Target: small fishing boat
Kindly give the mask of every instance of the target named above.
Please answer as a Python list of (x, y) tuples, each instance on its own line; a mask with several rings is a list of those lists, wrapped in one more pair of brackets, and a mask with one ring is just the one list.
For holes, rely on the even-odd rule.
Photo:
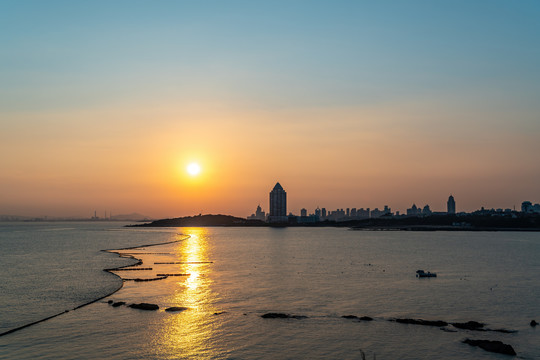
[(437, 275), (436, 273), (426, 272), (423, 270), (417, 270), (416, 273), (416, 277), (420, 278), (429, 277), (437, 277)]

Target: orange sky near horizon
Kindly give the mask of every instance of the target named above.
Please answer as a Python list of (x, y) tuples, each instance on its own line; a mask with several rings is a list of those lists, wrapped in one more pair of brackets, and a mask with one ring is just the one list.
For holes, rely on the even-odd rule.
[[(402, 212), (415, 202), (419, 207), (429, 203), (433, 210), (444, 210), (447, 196), (454, 193), (459, 210), (472, 210), (481, 207), (512, 207), (529, 198), (538, 176), (533, 167), (529, 178), (520, 178), (517, 187), (510, 191), (507, 187), (522, 166), (517, 159), (525, 159), (527, 153), (535, 150), (534, 138), (526, 134), (507, 135), (503, 126), (499, 133), (482, 139), (481, 126), (467, 125), (468, 131), (476, 131), (476, 135), (462, 134), (456, 142), (456, 128), (431, 129), (428, 119), (436, 114), (405, 104), (406, 115), (398, 115), (401, 109), (375, 108), (252, 110), (240, 111), (215, 104), (211, 106), (138, 108), (43, 114), (19, 114), (3, 133), (0, 151), (8, 155), (3, 162), (2, 188), (3, 213), (36, 216), (82, 216), (111, 211), (115, 214), (138, 212), (151, 217), (169, 217), (208, 213), (221, 213), (242, 216), (250, 215), (258, 204), (268, 211), (268, 193), (278, 180), (288, 193), (288, 209), (296, 214), (304, 206), (311, 211), (318, 206), (330, 209), (352, 207), (382, 208), (384, 204)], [(202, 172), (197, 177), (188, 176), (185, 167), (192, 161), (201, 164)]]

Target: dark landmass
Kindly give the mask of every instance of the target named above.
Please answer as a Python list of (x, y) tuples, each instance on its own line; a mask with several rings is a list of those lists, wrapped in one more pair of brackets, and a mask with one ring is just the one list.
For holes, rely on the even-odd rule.
[(533, 215), (501, 216), (468, 214), (464, 215), (437, 215), (421, 217), (385, 217), (366, 219), (359, 219), (343, 221), (331, 221), (327, 220), (313, 223), (298, 223), (296, 217), (291, 217), (288, 223), (280, 224), (270, 224), (260, 220), (253, 220), (227, 215), (216, 215), (209, 214), (203, 215), (157, 220), (147, 223), (137, 224), (128, 226), (141, 227), (206, 227), (219, 226), (242, 227), (343, 227), (355, 230), (369, 230), (374, 231), (378, 230), (393, 231), (540, 231), (540, 215)]
[(187, 217), (183, 217), (168, 219), (157, 220), (150, 223), (131, 225), (129, 226), (138, 227), (190, 227), (213, 226), (268, 226), (265, 222), (258, 220), (248, 220), (243, 218), (226, 215), (213, 215), (209, 214), (207, 215), (202, 215)]
[(449, 231), (540, 231), (540, 216), (536, 215), (500, 216), (468, 214), (466, 215), (437, 215), (422, 217), (383, 217), (372, 219), (359, 220), (349, 225), (355, 230), (388, 230), (423, 231), (436, 231), (440, 230)]

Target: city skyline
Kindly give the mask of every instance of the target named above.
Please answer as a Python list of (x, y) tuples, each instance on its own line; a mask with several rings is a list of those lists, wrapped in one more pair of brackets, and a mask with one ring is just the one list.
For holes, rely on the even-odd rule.
[[(155, 218), (207, 213), (251, 214), (257, 201), (265, 205), (268, 183), (280, 180), (294, 196), (287, 202), (290, 209), (355, 206), (404, 209), (429, 204), (434, 211), (445, 209), (447, 193), (457, 196), (460, 210), (517, 207), (525, 200), (540, 201), (540, 165), (537, 148), (540, 141), (540, 53), (536, 45), (540, 40), (540, 3), (527, 1), (511, 3), (505, 1), (432, 3), (428, 1), (350, 2), (275, 1), (271, 2), (131, 2), (7, 1), (0, 3), (0, 151), (0, 214), (39, 216), (90, 216), (96, 210), (124, 214), (136, 212)], [(188, 164), (198, 164), (197, 172), (186, 172)]]
[[(378, 217), (385, 214), (398, 215), (420, 215), (443, 214), (470, 213), (487, 209), (499, 211), (520, 211), (527, 212), (523, 207), (528, 207), (536, 212), (540, 212), (540, 204), (532, 202), (528, 200), (521, 201), (518, 205), (495, 207), (487, 207), (483, 206), (477, 207), (471, 210), (456, 210), (456, 203), (453, 194), (450, 194), (445, 204), (447, 210), (437, 208), (433, 208), (428, 204), (417, 206), (416, 202), (412, 202), (410, 208), (400, 209), (394, 208), (390, 205), (386, 204), (382, 206), (380, 210), (378, 206), (371, 207), (338, 206), (334, 208), (317, 205), (309, 215), (317, 215), (317, 210), (327, 212), (329, 217), (331, 212), (336, 212), (336, 214), (342, 212), (348, 217), (349, 211), (362, 213), (367, 212), (368, 216), (362, 215), (362, 217), (371, 217), (371, 211)], [(267, 214), (259, 201), (255, 212), (250, 215), (243, 214), (241, 215), (222, 212), (225, 214), (260, 220), (265, 220), (267, 215), (270, 216), (273, 202), (275, 209), (277, 215), (273, 215), (279, 217), (302, 214), (309, 209), (303, 206), (291, 211), (287, 210), (287, 199), (286, 192), (278, 181), (270, 193), (268, 212)], [(69, 219), (73, 218), (82, 219), (88, 218), (95, 219), (112, 219), (113, 212), (109, 210), (92, 210), (92, 216), (67, 214), (57, 215), (16, 214), (0, 213), (2, 217), (51, 219), (58, 218), (62, 218)], [(140, 213), (132, 212), (133, 213), (116, 215), (113, 217), (121, 219), (157, 219), (146, 214), (142, 215)], [(177, 215), (164, 216), (168, 218), (179, 216)], [(196, 214), (180, 215), (181, 216), (188, 216)], [(274, 193), (274, 199), (271, 198)]]
[(454, 196), (450, 193), (446, 203), (446, 211), (441, 211), (433, 210), (428, 203), (419, 207), (414, 203), (404, 213), (399, 210), (394, 210), (388, 205), (384, 205), (382, 209), (377, 208), (349, 207), (339, 207), (335, 209), (327, 208), (323, 206), (318, 206), (311, 211), (304, 207), (295, 212), (287, 209), (286, 191), (278, 181), (269, 195), (269, 207), (270, 211), (266, 213), (259, 203), (255, 212), (246, 219), (266, 221), (270, 223), (285, 223), (289, 221), (286, 217), (295, 217), (304, 222), (314, 222), (326, 220), (335, 221), (342, 221), (348, 219), (360, 219), (377, 218), (382, 216), (403, 217), (419, 217), (435, 215), (456, 215), (474, 213), (496, 213), (509, 215), (516, 212), (531, 213), (540, 213), (540, 203), (533, 204), (530, 200), (523, 201), (518, 209), (510, 207), (485, 209), (483, 206), (470, 212), (464, 211), (458, 211), (457, 205)]

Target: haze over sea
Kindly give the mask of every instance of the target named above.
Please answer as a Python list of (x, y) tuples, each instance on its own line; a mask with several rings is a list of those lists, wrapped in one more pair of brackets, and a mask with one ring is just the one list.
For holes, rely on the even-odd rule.
[[(101, 250), (180, 240), (171, 244), (128, 250), (154, 270), (118, 272), (125, 278), (154, 277), (160, 272), (191, 274), (148, 282), (126, 281), (122, 289), (105, 299), (19, 331), (0, 337), (0, 358), (5, 359), (232, 359), (361, 359), (360, 348), (369, 358), (386, 359), (502, 359), (508, 356), (495, 354), (461, 343), (464, 338), (499, 340), (512, 345), (521, 359), (534, 359), (540, 356), (540, 329), (528, 326), (531, 319), (540, 319), (540, 233), (508, 232), (429, 232), (351, 231), (339, 228), (175, 228), (144, 229), (124, 228), (118, 223), (10, 223), (0, 225), (0, 332), (67, 310), (112, 292), (122, 284), (119, 278), (101, 270), (135, 262)], [(437, 327), (400, 324), (386, 320), (399, 317), (462, 322), (473, 320), (487, 323), (485, 328), (518, 330), (514, 333), (483, 332), (462, 330), (454, 332), (442, 331)], [(153, 312), (106, 304), (109, 299), (128, 303), (157, 303), (161, 309)], [(308, 316), (304, 319), (264, 319), (259, 316), (269, 311)], [(437, 272), (437, 279), (416, 279), (417, 268)], [(349, 314), (374, 317), (373, 321), (361, 322), (340, 318)], [(169, 305), (189, 308), (177, 313), (164, 312)], [(154, 264), (173, 261), (178, 264)]]

